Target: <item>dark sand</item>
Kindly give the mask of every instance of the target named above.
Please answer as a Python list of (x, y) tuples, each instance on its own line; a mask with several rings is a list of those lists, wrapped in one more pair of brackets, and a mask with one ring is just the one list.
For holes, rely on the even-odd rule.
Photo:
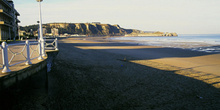
[[(214, 62), (219, 60), (219, 54), (214, 54), (199, 52), (193, 52), (189, 50), (176, 49), (147, 46), (139, 46), (131, 44), (126, 44), (117, 42), (113, 42), (100, 38), (94, 39), (102, 42), (94, 42), (92, 38), (70, 38), (66, 39), (60, 39), (59, 44), (59, 53), (56, 57), (51, 72), (48, 73), (48, 90), (42, 90), (30, 84), (29, 86), (32, 86), (32, 90), (20, 90), (24, 92), (16, 92), (20, 96), (16, 96), (15, 101), (11, 106), (12, 109), (21, 109), (25, 110), (36, 109), (49, 109), (54, 110), (58, 109), (71, 110), (86, 109), (90, 110), (109, 109), (131, 110), (135, 109), (139, 110), (154, 109), (189, 109), (196, 110), (209, 109), (220, 110), (220, 93), (219, 84), (220, 82), (218, 69), (213, 72), (209, 71), (203, 71), (207, 69), (198, 69), (198, 67), (196, 66), (208, 68), (204, 65), (199, 65), (201, 62), (205, 64), (206, 63), (214, 69), (219, 68), (220, 66)], [(45, 83), (43, 79), (40, 83)], [(204, 58), (209, 59), (207, 62)]]

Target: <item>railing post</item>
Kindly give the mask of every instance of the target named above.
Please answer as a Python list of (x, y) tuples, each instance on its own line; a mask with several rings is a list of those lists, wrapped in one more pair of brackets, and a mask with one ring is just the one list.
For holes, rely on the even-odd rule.
[(42, 53), (42, 57), (45, 57), (46, 56), (45, 49), (45, 42), (46, 42), (43, 38), (41, 41), (41, 46), (42, 50), (41, 48)]
[(56, 37), (55, 42), (55, 50), (59, 50), (58, 47), (58, 41)]
[(2, 47), (2, 56), (3, 64), (3, 68), (2, 73), (7, 73), (12, 71), (9, 69), (8, 55), (8, 51), (7, 53), (8, 47), (6, 42), (3, 42), (2, 45), (3, 49)]
[(38, 60), (43, 60), (42, 54), (41, 41), (42, 40), (38, 40), (39, 52), (39, 56)]
[(29, 42), (30, 41), (26, 40), (26, 47), (27, 57), (26, 61), (27, 59), (26, 65), (28, 65), (32, 64), (30, 60), (30, 47)]

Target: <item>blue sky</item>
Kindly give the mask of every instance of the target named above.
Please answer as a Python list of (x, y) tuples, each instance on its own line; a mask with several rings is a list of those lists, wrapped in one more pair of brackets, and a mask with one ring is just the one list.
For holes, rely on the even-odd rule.
[[(93, 22), (97, 22), (113, 24), (119, 24), (121, 27), (126, 28), (137, 29), (145, 31), (155, 31), (172, 32), (176, 32), (179, 34), (220, 34), (220, 0), (44, 0), (42, 3), (42, 11), (43, 23), (62, 22), (80, 23)], [(20, 14), (19, 18), (22, 26), (36, 24), (39, 18), (39, 8), (38, 3), (34, 0), (14, 0), (15, 7)]]

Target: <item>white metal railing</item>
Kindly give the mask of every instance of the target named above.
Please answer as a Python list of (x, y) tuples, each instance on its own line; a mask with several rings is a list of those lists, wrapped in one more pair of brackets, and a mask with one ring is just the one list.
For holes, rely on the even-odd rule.
[(56, 39), (51, 42), (53, 43), (48, 43), (47, 44), (48, 40), (45, 40), (45, 47), (40, 46), (42, 45), (42, 44), (40, 40), (37, 42), (29, 42), (27, 39), (25, 43), (8, 44), (5, 42), (3, 42), (1, 46), (0, 44), (0, 49), (2, 52), (2, 65), (0, 62), (0, 69), (4, 69), (2, 71), (2, 73), (7, 73), (11, 71), (9, 68), (9, 67), (14, 66), (18, 64), (25, 63), (26, 65), (30, 65), (33, 63), (30, 61), (38, 58), (38, 60), (42, 60), (43, 58), (43, 52), (41, 51), (45, 51), (45, 48), (47, 51), (47, 46), (51, 46), (54, 47), (49, 49), (53, 49), (58, 50), (57, 39), (56, 37)]
[[(27, 62), (29, 65), (30, 61), (30, 44), (28, 40), (24, 43), (14, 44), (9, 44), (7, 47), (8, 52), (7, 50), (8, 55), (9, 59), (8, 63), (10, 65), (8, 66), (12, 66), (25, 62)], [(22, 58), (18, 58), (21, 60), (23, 58), (26, 59), (26, 60), (18, 62), (13, 64), (12, 62), (14, 61), (16, 56), (19, 56), (19, 54)], [(18, 46), (21, 48), (22, 48), (20, 52), (14, 51), (16, 50), (20, 50), (17, 48), (14, 49), (12, 48), (9, 47), (15, 47)], [(11, 57), (9, 57), (9, 54), (11, 54)], [(24, 54), (26, 53), (26, 55)], [(26, 52), (25, 51), (26, 49)]]
[(53, 49), (58, 50), (57, 38), (53, 39), (46, 39), (45, 42), (45, 49), (48, 50)]

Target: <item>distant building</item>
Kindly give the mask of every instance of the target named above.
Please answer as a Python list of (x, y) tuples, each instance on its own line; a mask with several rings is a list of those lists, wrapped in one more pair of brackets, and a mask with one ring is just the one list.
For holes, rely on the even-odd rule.
[[(44, 37), (47, 33), (47, 29), (46, 28), (42, 28), (43, 33), (42, 31), (42, 33)], [(34, 34), (34, 36), (38, 36), (39, 32), (40, 33), (38, 28), (37, 33)]]
[(20, 29), (19, 34), (21, 36), (25, 36), (26, 34), (26, 32), (25, 31), (21, 31)]
[(52, 28), (51, 30), (52, 36), (59, 36), (59, 30), (56, 28)]
[(36, 31), (35, 33), (34, 31), (34, 36), (37, 37), (38, 35), (38, 31)]
[(43, 35), (44, 37), (47, 33), (47, 29), (45, 28), (43, 28)]
[(50, 23), (47, 25), (50, 25), (50, 27), (57, 28), (64, 28), (68, 27), (70, 23)]
[(101, 22), (91, 22), (94, 24), (101, 24)]
[(20, 22), (17, 17), (17, 16), (21, 16), (20, 15), (14, 7), (14, 4), (12, 0), (0, 0), (0, 40), (6, 40), (11, 39), (11, 40), (16, 38), (17, 35), (18, 37), (18, 23)]

